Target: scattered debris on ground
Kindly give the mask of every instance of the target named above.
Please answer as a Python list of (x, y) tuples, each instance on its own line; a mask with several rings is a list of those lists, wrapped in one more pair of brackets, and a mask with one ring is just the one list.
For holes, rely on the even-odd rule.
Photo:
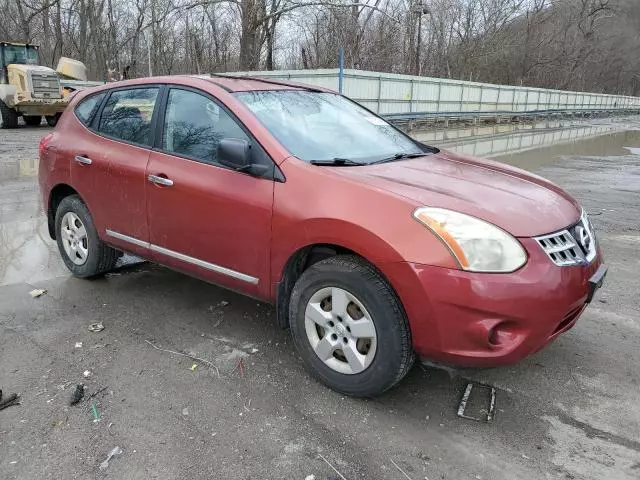
[(69, 404), (72, 406), (78, 404), (84, 397), (85, 386), (82, 384), (78, 384), (72, 393), (71, 397), (70, 402)]
[(196, 370), (198, 366), (198, 364), (194, 363), (190, 368), (190, 369), (192, 372)]
[(86, 378), (90, 377), (92, 373), (90, 370), (86, 370), (83, 372), (83, 376)]
[(99, 412), (95, 403), (92, 403), (91, 406), (91, 410), (93, 418), (93, 422), (96, 423), (100, 421), (101, 419), (100, 413)]
[(394, 459), (390, 459), (391, 462), (398, 471), (403, 474), (404, 477), (409, 480), (412, 480), (412, 478), (398, 465), (392, 460)]
[(14, 393), (9, 395), (5, 397), (3, 397), (3, 393), (1, 389), (0, 391), (0, 410), (7, 408), (7, 407), (20, 404), (20, 395)]
[(32, 298), (38, 298), (46, 294), (48, 290), (44, 289), (34, 289), (29, 292)]
[(346, 480), (346, 478), (329, 462), (324, 456), (319, 453), (318, 454), (319, 458), (321, 458), (330, 468), (334, 470), (334, 471), (342, 480)]
[(90, 395), (89, 398), (92, 398), (96, 396), (104, 391), (108, 388), (108, 386), (104, 386), (95, 392)]
[(145, 342), (152, 346), (154, 349), (168, 353), (177, 355), (184, 356), (191, 359), (208, 365), (215, 370), (218, 377), (220, 377), (219, 368), (211, 362), (187, 353), (166, 349), (161, 348), (157, 346), (148, 340), (145, 340)]
[(217, 305), (219, 307), (224, 307), (229, 305), (229, 303), (230, 302), (222, 300), (224, 301), (220, 301)]
[(118, 446), (116, 446), (108, 453), (106, 458), (99, 466), (100, 470), (105, 470), (109, 465), (110, 460), (115, 456), (123, 453), (122, 449)]
[[(496, 391), (494, 387), (478, 383), (468, 383), (459, 405), (457, 413), (458, 416), (467, 419), (478, 421), (490, 422), (494, 416), (495, 410)], [(477, 410), (485, 416), (483, 419), (481, 416), (472, 416), (465, 413), (465, 412), (470, 401), (471, 394), (473, 390), (474, 385), (480, 389), (489, 393), (488, 403), (489, 403), (488, 408), (478, 408)]]
[(75, 348), (82, 348), (83, 344), (83, 342), (76, 342), (75, 344)]
[(245, 374), (245, 370), (244, 363), (242, 358), (239, 358), (237, 362), (237, 369), (241, 377), (244, 378)]
[(105, 327), (104, 326), (101, 322), (91, 324), (88, 328), (88, 330), (95, 333), (103, 331)]

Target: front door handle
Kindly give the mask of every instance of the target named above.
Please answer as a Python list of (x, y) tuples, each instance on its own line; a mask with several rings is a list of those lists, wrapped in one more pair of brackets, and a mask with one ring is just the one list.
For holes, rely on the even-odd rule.
[(80, 155), (76, 155), (74, 158), (75, 161), (80, 164), (86, 165), (90, 165), (92, 164), (92, 160), (89, 158), (85, 156)]
[(169, 187), (174, 185), (173, 181), (163, 176), (152, 175), (148, 175), (148, 181), (155, 184)]

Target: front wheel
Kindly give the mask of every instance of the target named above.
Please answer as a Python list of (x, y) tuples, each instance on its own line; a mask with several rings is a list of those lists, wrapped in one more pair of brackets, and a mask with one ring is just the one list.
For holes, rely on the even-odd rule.
[(64, 198), (60, 203), (56, 212), (55, 223), (56, 239), (60, 253), (65, 264), (74, 275), (83, 278), (95, 276), (106, 273), (114, 267), (120, 255), (120, 252), (106, 245), (100, 240), (88, 208), (78, 195), (74, 195)]
[(49, 116), (46, 116), (45, 119), (49, 127), (54, 127), (56, 126), (61, 115), (62, 114), (58, 113), (57, 114)]
[(359, 257), (353, 256), (336, 256), (321, 261), (308, 268), (297, 281), (292, 292), (290, 306), (290, 325), (295, 345), (307, 369), (322, 382), (331, 388), (347, 395), (368, 397), (377, 395), (391, 388), (403, 378), (412, 366), (414, 358), (408, 321), (397, 296), (391, 287), (375, 268)]
[(0, 128), (6, 129), (11, 128), (16, 128), (18, 125), (18, 113), (14, 109), (10, 107), (0, 99)]

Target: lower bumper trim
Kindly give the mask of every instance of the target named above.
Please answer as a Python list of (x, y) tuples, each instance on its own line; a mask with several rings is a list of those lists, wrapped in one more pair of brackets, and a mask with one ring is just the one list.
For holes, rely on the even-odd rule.
[(596, 291), (602, 286), (607, 273), (608, 269), (606, 265), (602, 264), (594, 274), (590, 278), (588, 282), (589, 289), (587, 298), (586, 303), (590, 303), (592, 300)]

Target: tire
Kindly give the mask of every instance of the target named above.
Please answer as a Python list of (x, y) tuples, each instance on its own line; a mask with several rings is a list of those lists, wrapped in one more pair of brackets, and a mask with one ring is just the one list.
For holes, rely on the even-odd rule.
[[(414, 361), (409, 325), (400, 301), (390, 285), (373, 266), (357, 256), (346, 255), (328, 258), (309, 267), (298, 279), (292, 291), (289, 312), (290, 324), (293, 340), (307, 370), (322, 383), (343, 394), (361, 397), (372, 397), (380, 394), (396, 385), (409, 371)], [(370, 320), (375, 331), (374, 338), (366, 334), (364, 339), (355, 334), (354, 323), (361, 326), (356, 331), (363, 332), (361, 320)], [(308, 308), (322, 308), (320, 320), (333, 318), (322, 328), (307, 315)], [(319, 348), (322, 342), (336, 342), (341, 346), (336, 350)], [(316, 353), (316, 349), (325, 352), (323, 360)], [(346, 305), (347, 317), (339, 313), (345, 311), (339, 304)], [(362, 356), (353, 356), (353, 346)], [(362, 362), (350, 362), (347, 358), (356, 359)], [(358, 367), (354, 370), (351, 366), (355, 363)], [(334, 308), (334, 296), (338, 300)], [(330, 291), (330, 301), (326, 296)], [(347, 351), (352, 352), (349, 358)]]
[[(57, 209), (55, 219), (55, 230), (58, 247), (64, 263), (74, 276), (85, 278), (101, 275), (113, 269), (120, 255), (120, 252), (106, 245), (100, 240), (88, 208), (78, 195), (71, 195), (62, 200)], [(82, 227), (83, 225), (85, 234), (83, 238), (81, 228), (74, 232), (75, 239), (79, 241), (75, 250), (67, 251), (70, 246), (67, 242), (69, 238), (69, 233), (72, 229), (66, 228), (68, 222), (77, 219)]]
[(61, 115), (59, 112), (58, 114), (57, 114), (50, 116), (46, 116), (45, 119), (48, 125), (48, 126), (52, 127), (52, 128), (56, 126)]
[(0, 128), (6, 129), (18, 127), (18, 115), (16, 111), (8, 106), (7, 104), (0, 100)]
[(24, 116), (23, 114), (23, 118), (27, 126), (40, 126), (40, 125), (42, 121), (42, 116)]

